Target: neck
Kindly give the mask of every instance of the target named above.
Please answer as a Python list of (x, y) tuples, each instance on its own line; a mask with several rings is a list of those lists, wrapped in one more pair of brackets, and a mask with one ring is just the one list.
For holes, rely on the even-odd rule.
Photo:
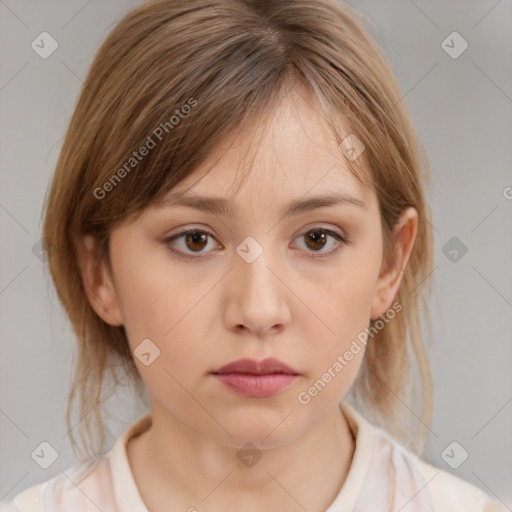
[(152, 407), (152, 427), (128, 443), (128, 456), (141, 498), (149, 510), (160, 510), (164, 502), (187, 510), (193, 506), (210, 510), (242, 509), (247, 512), (265, 507), (275, 510), (282, 508), (305, 509), (311, 512), (325, 510), (338, 494), (347, 476), (355, 448), (355, 442), (347, 420), (338, 407), (313, 426), (285, 444), (275, 447), (258, 450), (257, 455), (262, 457), (252, 465), (253, 459), (248, 458), (245, 466), (238, 457), (240, 448), (219, 443), (216, 439), (194, 431), (161, 407)]

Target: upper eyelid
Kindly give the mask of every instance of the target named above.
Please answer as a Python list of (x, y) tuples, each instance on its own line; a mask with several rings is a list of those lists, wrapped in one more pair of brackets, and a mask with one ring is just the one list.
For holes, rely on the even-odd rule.
[[(174, 233), (165, 237), (167, 240), (186, 234), (190, 232), (198, 232), (205, 233), (215, 238), (217, 237), (208, 228), (198, 227), (193, 226), (191, 227), (176, 228), (179, 230)], [(345, 238), (347, 238), (343, 229), (341, 233), (336, 232), (337, 228), (326, 226), (321, 224), (315, 224), (303, 229), (299, 232), (297, 236), (299, 236), (312, 230), (318, 230), (331, 231)]]

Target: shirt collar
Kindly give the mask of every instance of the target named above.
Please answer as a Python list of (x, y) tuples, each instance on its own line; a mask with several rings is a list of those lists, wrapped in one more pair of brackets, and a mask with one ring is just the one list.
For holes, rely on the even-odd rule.
[(127, 428), (117, 440), (111, 449), (108, 454), (111, 466), (115, 499), (119, 512), (148, 512), (146, 507), (140, 496), (129, 462), (127, 454), (127, 442), (129, 438), (141, 434), (149, 428), (152, 422), (151, 412), (139, 417), (139, 418)]
[(356, 445), (348, 473), (340, 491), (329, 507), (325, 512), (347, 512), (355, 510), (356, 504), (370, 467), (370, 464), (374, 450), (375, 434), (373, 425), (367, 421), (364, 417), (349, 404), (345, 402), (341, 402), (339, 406), (342, 413), (345, 417), (354, 436)]

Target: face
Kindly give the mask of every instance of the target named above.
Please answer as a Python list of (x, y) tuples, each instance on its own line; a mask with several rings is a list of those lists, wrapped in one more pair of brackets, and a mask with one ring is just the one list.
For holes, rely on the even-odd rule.
[[(230, 446), (242, 446), (248, 439), (263, 447), (277, 446), (297, 436), (334, 412), (354, 381), (363, 359), (365, 346), (360, 337), (371, 321), (389, 309), (399, 285), (400, 275), (382, 269), (383, 247), (378, 201), (374, 192), (363, 187), (349, 172), (346, 161), (327, 125), (311, 106), (312, 100), (303, 92), (286, 97), (258, 140), (243, 184), (235, 191), (235, 174), (248, 162), (246, 150), (252, 139), (251, 133), (240, 134), (216, 153), (169, 193), (169, 204), (149, 206), (137, 220), (113, 230), (110, 242), (112, 274), (103, 269), (98, 286), (90, 290), (98, 300), (92, 305), (108, 324), (124, 324), (137, 368), (150, 391), (154, 418), (158, 414)], [(231, 362), (246, 358), (259, 361), (272, 356), (295, 370), (294, 376), (241, 376), (236, 372), (227, 377), (212, 373)], [(206, 196), (228, 205), (224, 210), (208, 211), (171, 202), (171, 195), (179, 193), (194, 201)], [(414, 210), (405, 216), (399, 241), (407, 260), (415, 235)], [(314, 205), (289, 211), (289, 204), (327, 195), (351, 199), (322, 206)]]

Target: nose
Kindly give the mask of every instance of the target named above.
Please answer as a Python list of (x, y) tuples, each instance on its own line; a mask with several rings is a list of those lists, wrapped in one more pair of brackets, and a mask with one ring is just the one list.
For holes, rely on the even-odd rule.
[(289, 302), (291, 292), (283, 266), (277, 262), (277, 258), (272, 258), (270, 249), (266, 248), (255, 260), (250, 263), (236, 255), (237, 261), (234, 268), (230, 274), (230, 285), (228, 289), (227, 306), (225, 310), (225, 320), (228, 327), (233, 330), (241, 331), (246, 330), (259, 337), (280, 333), (289, 324), (291, 317)]

